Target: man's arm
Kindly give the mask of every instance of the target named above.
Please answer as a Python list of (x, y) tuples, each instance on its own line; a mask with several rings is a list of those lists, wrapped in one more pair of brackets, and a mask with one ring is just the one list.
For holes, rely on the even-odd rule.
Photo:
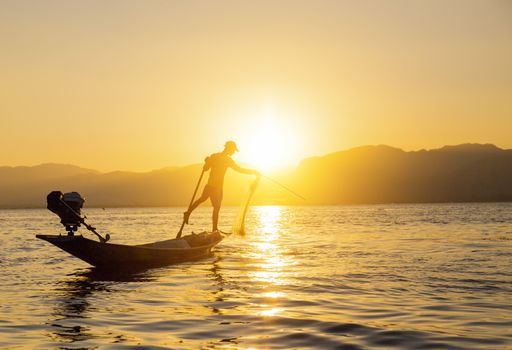
[(211, 157), (209, 156), (204, 159), (203, 171), (208, 171), (211, 167)]
[(233, 161), (230, 167), (236, 171), (245, 174), (249, 174), (260, 175), (259, 171), (252, 169), (243, 168), (239, 166)]

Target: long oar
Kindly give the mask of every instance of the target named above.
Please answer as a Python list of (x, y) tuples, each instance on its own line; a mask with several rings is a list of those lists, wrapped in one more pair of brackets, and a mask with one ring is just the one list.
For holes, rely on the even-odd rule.
[(59, 199), (62, 204), (67, 207), (67, 209), (71, 211), (79, 220), (81, 224), (82, 224), (89, 230), (95, 234), (99, 239), (101, 243), (105, 243), (110, 239), (110, 235), (106, 234), (105, 238), (99, 234), (93, 226), (89, 225), (85, 222), (84, 218), (82, 218), (80, 214), (79, 214), (70, 206), (64, 201), (61, 199)]
[(275, 180), (267, 176), (262, 174), (262, 176), (279, 186), (296, 196), (304, 200), (306, 200), (306, 198), (305, 198), (299, 194), (292, 190)]
[[(193, 203), (199, 187), (202, 180), (203, 176), (205, 172), (204, 168), (203, 168), (196, 186), (192, 197), (188, 207), (187, 211), (189, 211)], [(185, 218), (184, 218), (179, 231), (177, 234), (176, 238), (180, 238), (185, 224)]]

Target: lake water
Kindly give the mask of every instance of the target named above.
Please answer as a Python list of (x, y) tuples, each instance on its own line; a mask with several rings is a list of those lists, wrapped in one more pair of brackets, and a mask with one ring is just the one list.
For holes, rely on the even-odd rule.
[[(217, 349), (512, 349), (512, 208), (510, 204), (461, 204), (298, 207), (252, 207), (249, 212), (244, 237), (232, 235), (215, 248), (212, 256), (204, 260), (129, 274), (101, 272), (36, 237), (38, 233), (52, 234), (62, 232), (58, 218), (46, 210), (0, 210), (0, 348), (65, 349), (122, 349), (126, 348)], [(174, 236), (181, 222), (181, 208), (135, 208), (131, 209), (90, 209), (85, 212), (101, 233), (111, 233), (112, 242), (133, 244), (166, 239)], [(188, 232), (209, 228), (210, 207), (201, 207), (192, 217)], [(221, 222), (227, 231), (238, 210), (234, 207), (221, 210)]]

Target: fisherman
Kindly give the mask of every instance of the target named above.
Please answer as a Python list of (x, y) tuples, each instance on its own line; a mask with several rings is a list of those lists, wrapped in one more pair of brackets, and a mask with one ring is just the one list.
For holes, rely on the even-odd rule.
[(243, 168), (237, 165), (231, 157), (234, 153), (239, 151), (235, 142), (233, 141), (227, 141), (224, 146), (224, 150), (219, 153), (215, 153), (206, 158), (205, 159), (205, 163), (203, 167), (203, 171), (210, 171), (208, 182), (205, 186), (201, 197), (194, 202), (184, 214), (184, 223), (188, 224), (189, 218), (194, 209), (198, 207), (203, 202), (210, 198), (213, 207), (212, 220), (212, 232), (218, 231), (218, 217), (221, 205), (223, 194), (223, 189), (224, 177), (227, 169), (231, 168), (238, 172), (245, 174), (251, 174), (259, 176), (261, 174), (256, 170)]

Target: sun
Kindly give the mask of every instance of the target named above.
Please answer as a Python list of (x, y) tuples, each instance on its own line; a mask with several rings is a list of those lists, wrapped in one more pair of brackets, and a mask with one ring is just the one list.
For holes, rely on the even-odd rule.
[(295, 129), (289, 119), (276, 113), (273, 109), (269, 109), (256, 118), (240, 143), (241, 147), (241, 159), (246, 163), (264, 173), (287, 167), (294, 163), (298, 159), (297, 140), (297, 134)]

